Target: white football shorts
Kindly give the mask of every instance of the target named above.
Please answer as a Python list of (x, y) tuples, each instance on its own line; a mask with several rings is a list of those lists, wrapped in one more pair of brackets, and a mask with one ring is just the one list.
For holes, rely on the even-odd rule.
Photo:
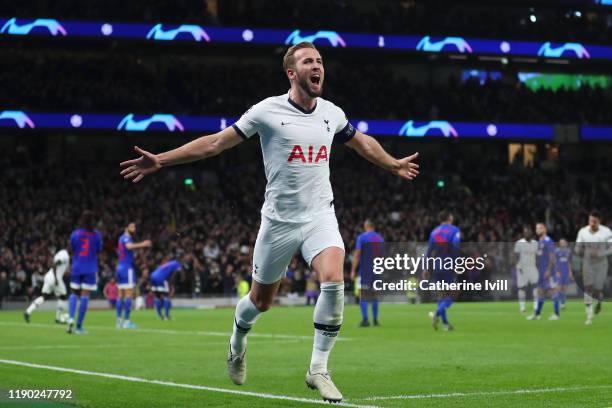
[(304, 259), (310, 265), (313, 259), (326, 248), (333, 247), (338, 247), (344, 250), (344, 244), (339, 229), (335, 214), (330, 212), (319, 215), (314, 219), (305, 223), (292, 223), (273, 220), (263, 215), (254, 250), (253, 261), (253, 279), (262, 284), (270, 284), (279, 281), (285, 274), (288, 266), (295, 252), (300, 249)]
[(55, 275), (53, 270), (46, 272), (44, 277), (44, 281), (42, 291), (43, 294), (52, 295), (59, 297), (59, 296), (63, 296), (67, 295), (67, 290), (64, 282), (62, 279), (58, 279), (56, 283)]
[(518, 267), (516, 275), (517, 277), (517, 288), (523, 288), (530, 284), (534, 285), (538, 284), (539, 274), (536, 266), (531, 267)]

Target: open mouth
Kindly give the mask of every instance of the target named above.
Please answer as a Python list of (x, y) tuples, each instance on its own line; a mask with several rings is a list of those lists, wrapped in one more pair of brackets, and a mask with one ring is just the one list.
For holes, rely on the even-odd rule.
[(321, 79), (321, 75), (317, 73), (310, 76), (310, 79), (312, 83), (316, 85), (320, 85)]

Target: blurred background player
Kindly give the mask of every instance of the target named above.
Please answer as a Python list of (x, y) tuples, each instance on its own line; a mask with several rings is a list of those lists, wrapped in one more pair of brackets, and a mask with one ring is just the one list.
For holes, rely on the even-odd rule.
[(600, 313), (602, 306), (604, 284), (607, 276), (608, 264), (607, 258), (612, 252), (611, 246), (612, 242), (612, 231), (606, 226), (601, 224), (601, 216), (598, 211), (594, 210), (589, 213), (588, 225), (580, 229), (577, 236), (575, 249), (576, 253), (583, 256), (582, 271), (584, 290), (584, 300), (587, 318), (585, 322), (586, 326), (592, 324), (593, 314), (593, 308), (592, 306), (593, 298), (597, 298), (597, 303), (595, 309), (595, 314)]
[(150, 240), (146, 240), (136, 243), (133, 242), (133, 237), (136, 232), (136, 224), (132, 221), (125, 229), (123, 234), (119, 238), (117, 246), (118, 264), (116, 274), (118, 284), (119, 294), (116, 305), (116, 312), (117, 316), (116, 327), (129, 329), (137, 327), (130, 320), (130, 316), (133, 296), (136, 280), (134, 269), (134, 250), (150, 248), (152, 244)]
[(538, 272), (537, 304), (534, 313), (526, 318), (529, 320), (539, 320), (540, 318), (542, 309), (546, 296), (550, 296), (553, 301), (554, 307), (554, 314), (550, 316), (549, 320), (559, 320), (559, 302), (556, 289), (556, 282), (552, 276), (552, 272), (555, 260), (555, 243), (547, 234), (547, 228), (543, 222), (536, 223), (536, 232), (538, 247), (536, 261)]
[(516, 257), (516, 275), (520, 313), (526, 314), (526, 289), (532, 286), (533, 302), (533, 314), (535, 314), (538, 302), (538, 291), (537, 287), (538, 279), (538, 273), (536, 259), (538, 248), (538, 243), (533, 238), (533, 230), (528, 226), (523, 227), (523, 238), (517, 241), (514, 248), (514, 252)]
[(555, 264), (554, 266), (555, 272), (554, 276), (556, 280), (558, 297), (561, 309), (565, 309), (566, 301), (566, 294), (568, 286), (574, 279), (571, 264), (571, 252), (567, 240), (563, 238), (559, 240), (559, 245), (555, 252)]
[(370, 326), (368, 315), (368, 303), (371, 303), (373, 322), (374, 326), (379, 326), (378, 317), (378, 294), (373, 288), (374, 275), (372, 267), (373, 257), (385, 255), (382, 245), (384, 241), (383, 237), (375, 231), (375, 225), (370, 219), (366, 219), (363, 225), (365, 232), (359, 235), (356, 240), (356, 245), (353, 253), (351, 271), (351, 279), (355, 282), (357, 275), (357, 268), (359, 268), (360, 290), (360, 304), (362, 319), (360, 326), (365, 327)]
[(248, 281), (244, 279), (244, 278), (241, 272), (237, 274), (236, 283), (236, 288), (238, 299), (240, 299), (247, 295), (250, 289), (250, 286)]
[[(150, 277), (151, 289), (154, 293), (155, 297), (154, 303), (158, 316), (163, 320), (169, 320), (170, 318), (169, 314), (171, 306), (170, 293), (170, 284), (169, 282), (175, 271), (181, 270), (181, 263), (175, 260), (170, 260), (154, 270)], [(162, 316), (162, 306), (164, 310), (164, 314)]]
[[(70, 243), (73, 254), (73, 261), (70, 280), (71, 294), (69, 300), (69, 316), (67, 333), (72, 333), (81, 334), (85, 333), (82, 327), (88, 305), (90, 291), (95, 291), (97, 288), (98, 254), (102, 248), (102, 238), (101, 233), (94, 229), (94, 214), (89, 210), (85, 210), (81, 217), (81, 227), (77, 229), (71, 234)], [(75, 331), (75, 314), (80, 295), (79, 313)]]
[[(413, 304), (420, 304), (421, 302), (421, 298), (420, 294), (418, 290), (409, 290), (409, 288), (406, 292), (408, 303)], [(408, 283), (412, 287), (418, 288), (418, 280), (414, 275), (410, 275), (407, 279)]]
[[(427, 253), (427, 258), (441, 258), (443, 262), (434, 262), (434, 272), (433, 276), (435, 282), (442, 282), (451, 283), (455, 282), (456, 274), (454, 270), (447, 270), (442, 267), (448, 258), (454, 258), (459, 254), (460, 232), (459, 228), (453, 225), (454, 217), (449, 211), (444, 210), (439, 213), (438, 219), (441, 224), (432, 231), (429, 238)], [(447, 316), (447, 311), (451, 306), (453, 302), (453, 296), (452, 292), (446, 291), (438, 291), (437, 296), (438, 296), (437, 309), (435, 312), (430, 312), (429, 316), (432, 320), (433, 329), (437, 330), (439, 319), (443, 321), (444, 329), (448, 331), (455, 329), (449, 322)], [(429, 271), (426, 271), (424, 276), (429, 277)]]
[(318, 283), (317, 275), (315, 271), (309, 271), (306, 276), (305, 295), (306, 300), (306, 304), (308, 307), (311, 303), (315, 305), (320, 294), (319, 281)]
[(29, 324), (31, 314), (35, 309), (43, 304), (43, 302), (53, 296), (57, 297), (56, 317), (55, 318), (56, 323), (66, 323), (67, 319), (66, 306), (67, 292), (65, 284), (63, 280), (64, 276), (68, 269), (69, 265), (70, 257), (67, 250), (61, 249), (54, 255), (53, 262), (53, 266), (45, 275), (41, 295), (33, 301), (24, 313), (24, 319)]
[(116, 309), (119, 290), (115, 278), (111, 276), (111, 279), (106, 284), (103, 289), (103, 293), (108, 302), (111, 309)]

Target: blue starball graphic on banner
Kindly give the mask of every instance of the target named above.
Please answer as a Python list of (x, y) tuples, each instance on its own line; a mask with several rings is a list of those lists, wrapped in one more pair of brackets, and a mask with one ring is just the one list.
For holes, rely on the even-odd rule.
[(336, 47), (339, 45), (342, 47), (346, 47), (346, 44), (342, 37), (335, 31), (318, 31), (314, 34), (305, 36), (301, 36), (300, 30), (295, 30), (289, 35), (285, 41), (285, 45), (294, 45), (304, 41), (314, 43), (315, 41), (323, 39), (329, 41), (331, 46)]
[(590, 55), (586, 48), (580, 43), (566, 43), (560, 46), (556, 47), (552, 46), (551, 42), (546, 42), (538, 49), (538, 56), (553, 58), (558, 58), (562, 57), (565, 52), (573, 52), (577, 58), (590, 58)]
[(134, 119), (134, 114), (128, 114), (122, 119), (117, 127), (117, 130), (136, 131), (146, 131), (152, 124), (157, 123), (165, 125), (168, 131), (172, 132), (176, 130), (184, 131), (184, 127), (178, 119), (174, 115), (168, 114), (154, 114), (147, 119), (137, 120)]
[(3, 33), (15, 35), (29, 35), (33, 29), (41, 27), (46, 28), (51, 35), (55, 36), (61, 33), (64, 36), (68, 35), (65, 29), (57, 20), (51, 19), (37, 19), (29, 23), (24, 23), (20, 25), (15, 18), (10, 18), (0, 29), (0, 33)]
[(416, 48), (420, 51), (431, 52), (442, 52), (445, 47), (452, 47), (456, 50), (461, 53), (472, 53), (473, 51), (471, 47), (466, 40), (460, 37), (445, 37), (443, 40), (432, 42), (430, 36), (424, 36), (418, 43)]
[(7, 111), (9, 110), (0, 112), (0, 120), (12, 120), (18, 127), (22, 129), (26, 127), (26, 125), (30, 128), (35, 128), (35, 124), (28, 116), (25, 112), (21, 111)]
[(154, 26), (148, 33), (146, 37), (148, 39), (168, 41), (175, 40), (178, 35), (184, 33), (190, 34), (195, 41), (201, 41), (210, 42), (210, 37), (203, 28), (197, 25), (181, 25), (174, 29), (164, 29), (161, 23)]
[(415, 121), (409, 120), (402, 126), (399, 132), (399, 136), (419, 137), (423, 137), (431, 133), (431, 131), (437, 131), (442, 133), (446, 137), (459, 137), (458, 133), (455, 129), (449, 122), (445, 121), (437, 121), (423, 122), (424, 124), (420, 126), (415, 126)]

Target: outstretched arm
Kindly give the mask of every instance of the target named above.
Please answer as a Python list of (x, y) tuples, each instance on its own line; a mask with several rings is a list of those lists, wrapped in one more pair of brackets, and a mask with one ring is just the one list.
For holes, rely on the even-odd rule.
[(140, 249), (146, 248), (151, 248), (152, 244), (151, 240), (146, 240), (136, 243), (128, 243), (124, 246), (129, 250)]
[(139, 158), (122, 162), (120, 165), (123, 170), (121, 172), (125, 179), (130, 179), (135, 183), (139, 181), (147, 175), (155, 172), (164, 167), (191, 162), (215, 156), (228, 149), (240, 143), (243, 139), (232, 126), (214, 134), (201, 137), (190, 142), (180, 147), (157, 155), (141, 149), (136, 146), (134, 148), (137, 153), (141, 155)]
[(345, 144), (353, 149), (363, 157), (369, 161), (385, 169), (398, 176), (408, 180), (414, 179), (419, 173), (418, 169), (419, 165), (413, 162), (418, 156), (418, 152), (412, 155), (401, 159), (396, 159), (387, 153), (376, 139), (357, 130), (354, 136)]

